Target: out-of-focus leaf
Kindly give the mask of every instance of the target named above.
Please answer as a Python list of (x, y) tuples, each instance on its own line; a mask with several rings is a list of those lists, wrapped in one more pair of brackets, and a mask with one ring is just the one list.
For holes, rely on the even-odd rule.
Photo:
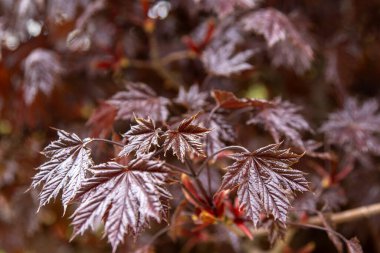
[(57, 82), (60, 74), (62, 73), (62, 68), (58, 56), (55, 52), (45, 49), (37, 48), (30, 53), (24, 62), (24, 97), (26, 104), (30, 105), (34, 100), (38, 92), (41, 92), (48, 96), (52, 93), (53, 89)]
[(203, 53), (201, 58), (206, 68), (210, 73), (221, 76), (230, 76), (252, 68), (253, 66), (246, 61), (255, 54), (253, 50), (247, 50), (240, 52), (235, 53), (235, 43), (229, 42), (221, 46), (211, 46), (206, 49)]
[(304, 36), (303, 36), (286, 15), (275, 9), (271, 8), (266, 8), (255, 11), (243, 18), (242, 23), (245, 30), (254, 32), (263, 36), (266, 40), (272, 59), (272, 63), (276, 66), (285, 66), (293, 68), (296, 72), (301, 74), (310, 68), (314, 55), (313, 50), (310, 44)]
[(345, 104), (343, 109), (330, 114), (328, 121), (323, 124), (321, 128), (321, 132), (325, 133), (327, 142), (338, 146), (355, 158), (359, 158), (363, 154), (368, 154), (380, 155), (380, 141), (379, 137), (380, 129), (379, 127), (380, 123), (380, 115), (378, 111), (379, 107), (377, 101), (373, 100), (367, 101), (360, 105), (356, 99), (349, 98)]
[(213, 92), (212, 90), (212, 95), (220, 107), (226, 109), (238, 109), (248, 107), (258, 108), (262, 108), (267, 107), (273, 105), (273, 103), (269, 101), (261, 99), (239, 98), (238, 98), (231, 92), (220, 90), (214, 90)]
[(162, 121), (166, 120), (169, 114), (168, 110), (166, 106), (169, 104), (169, 100), (166, 98), (158, 96), (150, 87), (145, 84), (141, 83), (127, 83), (127, 91), (123, 91), (116, 93), (110, 100), (106, 101), (117, 108), (118, 108), (117, 119), (129, 120), (133, 119), (134, 115), (138, 117), (145, 118), (150, 117), (156, 121)]
[(187, 108), (191, 110), (198, 110), (202, 108), (206, 103), (207, 102), (208, 94), (207, 92), (201, 92), (198, 85), (192, 85), (187, 92), (181, 85), (177, 98), (174, 100), (178, 103), (183, 105)]
[(91, 45), (91, 39), (89, 35), (89, 34), (84, 31), (77, 29), (73, 31), (68, 35), (66, 43), (67, 47), (72, 51), (82, 52), (85, 51), (89, 50)]
[(355, 237), (353, 238), (352, 238), (346, 242), (347, 244), (348, 252), (351, 253), (363, 253), (363, 250), (358, 239)]
[(91, 134), (89, 134), (93, 137), (98, 137), (103, 138), (108, 137), (108, 135), (112, 132), (113, 126), (117, 112), (117, 110), (114, 106), (110, 105), (105, 102), (102, 102), (95, 111), (94, 111), (89, 119), (85, 125), (90, 126), (91, 130)]
[(77, 12), (77, 8), (79, 4), (80, 1), (76, 0), (50, 0), (48, 4), (48, 17), (52, 20), (57, 23), (62, 23), (70, 21), (74, 19)]
[(297, 147), (304, 148), (304, 144), (301, 137), (301, 132), (311, 132), (311, 128), (305, 119), (298, 112), (302, 109), (287, 101), (282, 101), (278, 99), (273, 102), (273, 106), (263, 108), (253, 115), (253, 117), (247, 121), (247, 124), (263, 125), (266, 130), (268, 130), (276, 142), (280, 142), (280, 138), (283, 136), (287, 138), (290, 142), (297, 146)]
[(214, 153), (221, 148), (225, 147), (225, 142), (232, 142), (235, 140), (236, 136), (235, 130), (233, 126), (229, 122), (226, 118), (224, 114), (220, 113), (214, 113), (211, 117), (209, 121), (207, 127), (212, 130), (207, 136), (206, 142), (206, 146), (207, 154), (210, 155)]

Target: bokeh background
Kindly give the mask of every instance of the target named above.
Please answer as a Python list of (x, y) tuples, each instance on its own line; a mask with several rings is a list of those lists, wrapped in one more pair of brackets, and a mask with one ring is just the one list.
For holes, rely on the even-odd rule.
[[(316, 131), (327, 118), (328, 113), (341, 108), (349, 96), (361, 100), (380, 99), (380, 2), (376, 0), (345, 0), (327, 1), (265, 0), (246, 8), (244, 4), (236, 4), (231, 11), (223, 0), (197, 1), (193, 0), (152, 1), (120, 0), (0, 0), (0, 252), (15, 253), (50, 252), (111, 252), (110, 247), (100, 233), (88, 233), (70, 242), (71, 231), (69, 215), (62, 216), (62, 208), (58, 202), (49, 204), (36, 213), (38, 205), (38, 191), (28, 191), (35, 168), (45, 160), (39, 152), (56, 136), (51, 127), (74, 132), (81, 136), (103, 135), (104, 118), (88, 120), (101, 102), (124, 88), (123, 80), (148, 83), (161, 96), (175, 97), (180, 84), (187, 88), (208, 78), (204, 91), (215, 88), (233, 91), (237, 96), (269, 99), (279, 96), (303, 107), (302, 113)], [(262, 8), (273, 8), (285, 14), (303, 37), (303, 42), (312, 49), (312, 55), (298, 55), (295, 61), (287, 60), (294, 51), (270, 51), (261, 49), (265, 41), (262, 36), (247, 33), (239, 34), (243, 26), (235, 20), (242, 15)], [(195, 53), (194, 43), (200, 44), (212, 26), (215, 38), (228, 30), (233, 38), (240, 36), (239, 48), (256, 50), (254, 56), (249, 59), (252, 69), (233, 76), (210, 75), (200, 56)], [(373, 170), (359, 168), (344, 184), (325, 189), (327, 198), (336, 211), (369, 204), (380, 201), (380, 181), (379, 162), (375, 161)], [(380, 252), (380, 218), (372, 218), (340, 226), (338, 230), (348, 237), (358, 236), (366, 252)], [(313, 252), (337, 252), (324, 232), (307, 230), (293, 240), (294, 248), (285, 252), (304, 252), (295, 250), (309, 244)], [(164, 67), (171, 72), (169, 77), (156, 69), (147, 68), (144, 64), (152, 53), (146, 32), (155, 35), (157, 54), (163, 56), (176, 52), (193, 52), (190, 57), (176, 60)], [(270, 250), (257, 239), (251, 241), (243, 239), (243, 250), (221, 243), (202, 242), (190, 252), (262, 252)], [(158, 240), (156, 252), (180, 252), (186, 240), (173, 242), (166, 235)], [(113, 126), (114, 133), (120, 133), (129, 122), (119, 122)], [(94, 151), (99, 157), (113, 151), (109, 146)], [(129, 252), (128, 243), (117, 252)], [(316, 178), (316, 184), (322, 185), (321, 178)], [(323, 141), (318, 131), (316, 137)]]

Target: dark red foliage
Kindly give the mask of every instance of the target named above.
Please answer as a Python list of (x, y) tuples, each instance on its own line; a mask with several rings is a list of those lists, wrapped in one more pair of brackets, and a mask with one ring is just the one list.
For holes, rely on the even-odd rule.
[(238, 187), (237, 194), (241, 208), (245, 210), (247, 216), (256, 227), (261, 220), (261, 215), (263, 212), (266, 216), (273, 215), (274, 219), (285, 225), (287, 218), (287, 214), (290, 204), (290, 198), (294, 191), (308, 191), (308, 184), (301, 171), (292, 169), (290, 166), (297, 162), (301, 156), (286, 150), (280, 150), (278, 144), (273, 144), (252, 152), (236, 153), (230, 157), (235, 161), (231, 166), (227, 167), (227, 173), (224, 175), (221, 190), (232, 190)]
[[(111, 252), (195, 252), (262, 252), (305, 253), (346, 252), (355, 253), (379, 251), (380, 155), (380, 116), (379, 112), (380, 48), (380, 4), (376, 0), (355, 1), (200, 0), (0, 0), (0, 252)], [(59, 216), (68, 212), (71, 218)]]
[(187, 119), (185, 119), (181, 122), (176, 130), (169, 130), (164, 133), (165, 139), (164, 146), (165, 154), (168, 150), (172, 150), (173, 154), (177, 156), (178, 159), (184, 162), (186, 154), (194, 155), (199, 156), (205, 156), (203, 148), (202, 139), (210, 130), (202, 127), (198, 125), (192, 124), (197, 115), (195, 115)]

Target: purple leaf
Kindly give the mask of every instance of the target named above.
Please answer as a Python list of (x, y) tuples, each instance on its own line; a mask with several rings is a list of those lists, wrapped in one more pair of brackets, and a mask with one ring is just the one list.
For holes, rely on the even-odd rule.
[(198, 85), (192, 85), (187, 92), (181, 85), (177, 98), (175, 100), (176, 103), (181, 104), (190, 110), (198, 110), (205, 106), (206, 105), (206, 101), (208, 97), (208, 93), (206, 92), (201, 92)]
[(106, 101), (117, 108), (118, 108), (117, 119), (129, 120), (134, 118), (134, 113), (137, 117), (146, 118), (150, 116), (154, 121), (165, 121), (167, 118), (169, 113), (167, 108), (167, 104), (169, 104), (169, 100), (166, 98), (158, 96), (150, 87), (145, 84), (141, 83), (128, 83), (127, 87), (127, 91), (123, 91), (116, 93), (110, 100)]
[(214, 113), (211, 117), (208, 123), (207, 127), (212, 130), (207, 136), (206, 145), (207, 154), (210, 155), (214, 153), (220, 149), (226, 146), (224, 142), (232, 142), (235, 140), (236, 136), (235, 130), (233, 126), (229, 123), (224, 114), (220, 113)]
[(94, 166), (90, 169), (94, 176), (87, 179), (78, 194), (81, 199), (80, 205), (72, 216), (74, 229), (74, 237), (79, 234), (83, 234), (86, 229), (92, 228), (103, 220), (105, 233), (115, 253), (117, 246), (124, 241), (125, 235), (129, 235), (136, 236), (146, 227), (151, 219), (161, 222), (167, 210), (166, 200), (172, 197), (165, 187), (165, 182), (166, 174), (163, 166), (163, 162), (159, 161), (147, 160), (149, 156), (143, 156), (131, 161), (128, 165), (122, 165), (115, 162), (110, 162)]
[(242, 98), (238, 98), (231, 92), (220, 90), (212, 90), (212, 95), (219, 107), (226, 109), (239, 109), (247, 107), (252, 107), (256, 109), (269, 107), (274, 105), (274, 103), (266, 100), (260, 99)]
[(251, 13), (242, 20), (243, 25), (245, 30), (249, 31), (253, 31), (258, 34), (264, 36), (272, 58), (272, 63), (276, 66), (285, 66), (292, 67), (297, 73), (301, 74), (311, 67), (311, 63), (314, 57), (313, 49), (303, 34), (297, 29), (286, 15), (275, 9), (271, 8), (266, 8)]
[(347, 241), (346, 242), (348, 250), (348, 253), (363, 253), (363, 250), (358, 239), (355, 237)]
[(248, 218), (251, 219), (255, 226), (259, 223), (261, 212), (265, 212), (266, 216), (272, 214), (275, 220), (285, 225), (290, 204), (291, 193), (295, 191), (308, 191), (308, 184), (302, 172), (291, 168), (290, 166), (297, 162), (302, 155), (295, 154), (287, 150), (278, 149), (280, 144), (272, 144), (249, 153), (247, 152), (234, 154), (229, 157), (236, 161), (231, 166), (227, 167), (227, 172), (224, 176), (220, 190), (232, 190), (237, 187), (237, 195), (241, 206), (245, 211)]
[(208, 133), (210, 132), (210, 130), (194, 124), (192, 124), (197, 115), (191, 117), (182, 121), (176, 130), (168, 130), (164, 135), (166, 138), (164, 144), (165, 153), (170, 149), (172, 150), (174, 155), (176, 155), (178, 159), (184, 162), (186, 154), (201, 156), (205, 156), (201, 139)]
[(265, 107), (258, 111), (251, 119), (247, 121), (247, 124), (252, 124), (263, 125), (266, 130), (268, 130), (276, 142), (280, 142), (280, 138), (283, 136), (289, 139), (289, 141), (298, 147), (304, 148), (304, 144), (301, 137), (301, 132), (312, 131), (309, 125), (303, 117), (299, 114), (300, 108), (291, 103), (287, 101), (282, 101), (278, 99), (274, 101), (272, 106)]
[(158, 140), (160, 136), (161, 129), (155, 127), (155, 122), (151, 119), (135, 118), (137, 125), (132, 126), (130, 130), (122, 136), (128, 139), (128, 144), (124, 146), (120, 153), (119, 152), (119, 157), (127, 155), (134, 151), (139, 154), (144, 154), (148, 153), (152, 146), (158, 146)]
[(62, 72), (62, 68), (59, 61), (58, 55), (54, 52), (49, 50), (39, 48), (32, 51), (24, 61), (24, 97), (26, 104), (31, 105), (39, 91), (48, 96), (52, 93), (53, 89), (57, 82), (59, 76)]
[(379, 127), (380, 123), (380, 115), (378, 111), (379, 107), (378, 103), (374, 100), (367, 101), (360, 105), (356, 99), (349, 98), (345, 104), (343, 109), (330, 114), (328, 121), (322, 125), (321, 130), (326, 136), (327, 142), (338, 146), (355, 157), (357, 158), (366, 153), (377, 155), (380, 155), (380, 141), (379, 137), (380, 129)]
[(209, 72), (216, 75), (223, 76), (230, 76), (252, 68), (253, 66), (246, 61), (255, 54), (253, 50), (246, 50), (241, 52), (235, 53), (235, 43), (229, 42), (221, 46), (210, 46), (203, 52), (202, 57), (202, 61)]
[(62, 130), (58, 130), (59, 139), (48, 145), (42, 152), (49, 160), (37, 168), (38, 172), (33, 178), (33, 181), (31, 187), (36, 188), (38, 185), (43, 184), (42, 190), (39, 195), (40, 203), (39, 208), (47, 204), (51, 199), (55, 199), (62, 190), (62, 203), (65, 209), (70, 201), (74, 198), (83, 181), (84, 181), (87, 173), (89, 169), (93, 164), (90, 154), (90, 150), (85, 145), (89, 142), (81, 140), (76, 134), (68, 133)]

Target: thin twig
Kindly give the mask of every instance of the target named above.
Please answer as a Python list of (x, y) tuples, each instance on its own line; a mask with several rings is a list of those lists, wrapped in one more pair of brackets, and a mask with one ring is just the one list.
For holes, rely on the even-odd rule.
[(199, 180), (198, 175), (195, 171), (188, 159), (185, 159), (186, 164), (192, 175), (198, 187), (206, 201), (211, 205), (209, 206), (213, 206), (212, 200), (210, 196), (207, 193), (201, 181)]
[(105, 139), (99, 138), (92, 138), (86, 143), (97, 142), (103, 142), (115, 145), (120, 147), (124, 147), (124, 144), (117, 142)]
[(183, 50), (185, 51), (179, 51), (173, 52), (160, 59), (160, 61), (162, 64), (163, 65), (167, 65), (175, 61), (177, 61), (187, 59), (194, 59), (196, 56), (196, 54), (191, 51), (187, 50)]
[(143, 68), (153, 68), (152, 64), (148, 61), (133, 59), (128, 59), (128, 65), (127, 65), (128, 67)]
[[(331, 214), (329, 217), (332, 223), (338, 224), (345, 223), (365, 218), (369, 218), (373, 216), (380, 215), (380, 203), (370, 205), (361, 207), (347, 210), (342, 212)], [(303, 225), (308, 225), (312, 226), (313, 225), (317, 226), (319, 225), (323, 225), (323, 223), (322, 219), (318, 216), (314, 216), (314, 217), (309, 218), (305, 224)], [(254, 235), (258, 236), (259, 235), (265, 235), (269, 232), (268, 231), (267, 229), (258, 229), (253, 231)]]
[(191, 176), (193, 175), (184, 170), (179, 167), (176, 166), (168, 163), (166, 162), (165, 161), (165, 166), (166, 166), (173, 170), (178, 172), (183, 173), (189, 176)]
[(220, 153), (226, 150), (230, 150), (235, 149), (243, 151), (248, 153), (250, 151), (245, 148), (241, 146), (228, 146), (218, 150), (218, 151), (212, 154), (202, 163), (198, 172), (196, 175), (197, 176), (199, 176), (200, 175), (202, 171), (210, 160), (215, 156)]
[[(359, 219), (364, 218), (368, 218), (380, 214), (380, 203), (376, 203), (376, 204), (369, 205), (344, 211), (339, 213), (331, 214), (329, 218), (333, 223), (338, 224), (348, 222)], [(317, 216), (310, 218), (307, 223), (310, 224), (318, 225), (322, 225), (323, 223), (321, 219)]]
[(154, 38), (154, 34), (150, 33), (149, 35), (148, 33), (150, 52), (151, 60), (151, 64), (154, 70), (165, 80), (166, 80), (169, 85), (173, 88), (179, 89), (177, 88), (181, 86), (181, 84), (173, 75), (169, 70), (165, 68), (161, 61), (159, 54), (158, 47), (158, 43), (155, 37)]

